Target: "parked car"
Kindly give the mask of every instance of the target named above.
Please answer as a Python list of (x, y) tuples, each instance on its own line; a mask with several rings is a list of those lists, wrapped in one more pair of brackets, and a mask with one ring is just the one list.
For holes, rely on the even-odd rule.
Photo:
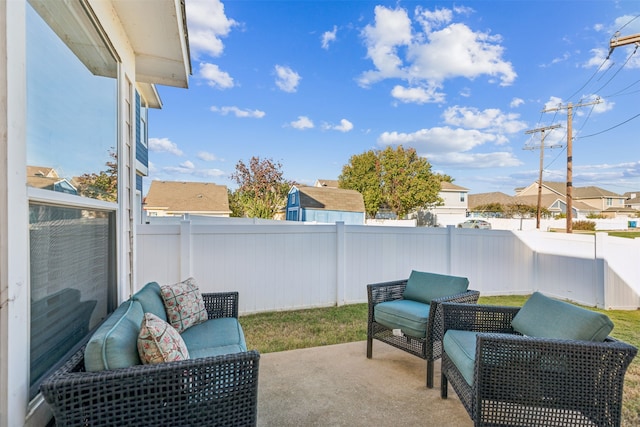
[(458, 224), (458, 228), (465, 228), (486, 229), (492, 229), (491, 225), (488, 221), (480, 219), (470, 219), (468, 220), (467, 220), (462, 223)]

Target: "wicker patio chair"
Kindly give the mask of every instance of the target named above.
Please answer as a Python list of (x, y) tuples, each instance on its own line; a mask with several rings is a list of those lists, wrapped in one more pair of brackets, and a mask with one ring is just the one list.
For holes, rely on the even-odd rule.
[(426, 360), (427, 364), (426, 384), (428, 388), (433, 388), (434, 366), (434, 361), (440, 358), (442, 353), (442, 339), (443, 333), (440, 304), (446, 301), (475, 304), (479, 297), (479, 291), (469, 290), (451, 295), (432, 299), (428, 309), (428, 318), (426, 326), (426, 333), (424, 337), (417, 337), (404, 333), (395, 335), (393, 329), (376, 321), (375, 316), (375, 308), (379, 303), (404, 299), (404, 293), (409, 279), (400, 280), (367, 285), (368, 303), (367, 357), (372, 359), (373, 338)]
[(470, 367), (458, 366), (447, 352), (450, 337), (446, 335), (442, 361), (441, 397), (446, 399), (450, 383), (476, 426), (619, 426), (625, 371), (637, 352), (635, 347), (609, 337), (602, 342), (531, 337), (521, 335), (513, 329), (512, 321), (521, 308), (445, 303), (443, 307), (444, 331), (475, 331), (475, 353), (472, 378), (469, 379)]

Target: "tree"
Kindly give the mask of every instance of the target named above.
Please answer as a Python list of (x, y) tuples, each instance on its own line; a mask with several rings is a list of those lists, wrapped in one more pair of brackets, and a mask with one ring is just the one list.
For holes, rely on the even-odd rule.
[(282, 166), (280, 162), (275, 162), (271, 159), (262, 159), (253, 156), (247, 166), (241, 159), (237, 164), (235, 172), (231, 174), (231, 178), (238, 184), (238, 188), (230, 196), (230, 207), (234, 216), (240, 216), (272, 219), (278, 210), (285, 205), (288, 192), (290, 188), (294, 183), (283, 178)]
[(85, 174), (74, 179), (79, 195), (105, 201), (113, 202), (117, 202), (117, 177), (118, 173), (117, 156), (114, 150), (110, 150), (109, 155), (112, 160), (106, 162), (107, 170), (96, 173)]
[(355, 190), (361, 193), (363, 197), (365, 206), (365, 210), (367, 217), (372, 218), (376, 215), (383, 201), (381, 186), (378, 170), (378, 160), (376, 152), (371, 150), (359, 155), (355, 155), (350, 158), (349, 163), (343, 167), (342, 173), (339, 177), (339, 187), (342, 188)]
[[(431, 166), (426, 159), (417, 155), (416, 151), (412, 148), (405, 150), (401, 145), (394, 149), (388, 146), (385, 150), (368, 151), (359, 155), (355, 155), (350, 158), (349, 164), (345, 165), (339, 178), (339, 187), (357, 190), (362, 194), (365, 202), (365, 209), (368, 217), (374, 217), (381, 207), (388, 207), (400, 218), (404, 217), (411, 211), (417, 208), (438, 204), (440, 200), (438, 194), (443, 176), (431, 172)], [(450, 176), (444, 179), (451, 180)]]

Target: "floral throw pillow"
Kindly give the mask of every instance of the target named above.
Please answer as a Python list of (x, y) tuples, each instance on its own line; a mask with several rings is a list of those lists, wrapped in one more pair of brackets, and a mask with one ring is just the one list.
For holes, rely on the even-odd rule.
[(145, 313), (137, 341), (138, 353), (143, 364), (153, 364), (183, 360), (189, 359), (189, 355), (188, 350), (181, 336), (173, 327), (163, 320), (151, 313)]
[(168, 322), (179, 332), (181, 333), (189, 327), (207, 320), (208, 316), (201, 294), (197, 285), (193, 277), (176, 284), (161, 286), (161, 293), (167, 315)]

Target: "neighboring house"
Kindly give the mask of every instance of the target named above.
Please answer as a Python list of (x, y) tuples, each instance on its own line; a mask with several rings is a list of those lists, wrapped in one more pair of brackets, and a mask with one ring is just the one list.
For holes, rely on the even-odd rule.
[(635, 192), (630, 192), (624, 193), (625, 201), (625, 206), (636, 210), (640, 210), (640, 191), (633, 191)]
[[(0, 3), (0, 198), (0, 426), (50, 426), (51, 412), (39, 392), (40, 382), (68, 357), (67, 350), (81, 345), (87, 333), (99, 324), (140, 286), (137, 282), (136, 217), (140, 211), (141, 178), (146, 172), (147, 109), (163, 106), (155, 84), (186, 88), (191, 72), (184, 0), (154, 0), (152, 8), (146, 1), (105, 0), (9, 0)], [(117, 153), (117, 202), (109, 202), (73, 194), (71, 177), (100, 172), (110, 160), (109, 152)], [(29, 165), (55, 165), (58, 172), (70, 174), (59, 178), (49, 167), (31, 169)], [(69, 331), (65, 324), (81, 317), (81, 327)]]
[(226, 186), (210, 183), (198, 182), (152, 181), (148, 193), (144, 200), (143, 208), (149, 216), (180, 216), (187, 214), (221, 217), (229, 217), (231, 213), (229, 206), (228, 192)]
[[(572, 202), (573, 218), (584, 217), (591, 214), (599, 214), (610, 217), (621, 215), (626, 216), (629, 212), (625, 207), (625, 196), (594, 186), (573, 187)], [(509, 204), (521, 204), (533, 206), (538, 206), (538, 182), (536, 181), (526, 187), (517, 189), (515, 196), (509, 196), (503, 193), (486, 193), (469, 195), (469, 211), (477, 213), (477, 207), (492, 203)], [(566, 183), (560, 182), (543, 181), (541, 188), (541, 206), (553, 214), (566, 214)], [(489, 214), (479, 213), (480, 215), (491, 215)]]
[(27, 166), (27, 185), (30, 187), (53, 191), (76, 195), (78, 194), (75, 186), (65, 178), (60, 178), (55, 169), (47, 167), (31, 166)]
[[(584, 204), (586, 207), (582, 211), (589, 210), (596, 212), (602, 212), (609, 208), (619, 208), (624, 207), (625, 201), (625, 196), (594, 186), (588, 186), (586, 187), (574, 187), (572, 194), (572, 201), (575, 205), (576, 202)], [(562, 202), (566, 202), (566, 183), (560, 182), (542, 181), (542, 194), (554, 194), (558, 196)], [(538, 182), (536, 181), (523, 189), (519, 190), (515, 195), (519, 197), (532, 196), (537, 197), (538, 191)]]
[(468, 189), (443, 180), (439, 194), (438, 195), (442, 201), (441, 205), (419, 210), (409, 215), (417, 219), (417, 226), (440, 226), (455, 225), (465, 219), (468, 206)]
[(326, 223), (334, 223), (340, 220), (346, 224), (356, 224), (360, 225), (365, 223), (365, 209), (363, 196), (358, 191), (328, 187), (293, 186), (288, 193), (286, 213), (286, 220), (295, 221)]

